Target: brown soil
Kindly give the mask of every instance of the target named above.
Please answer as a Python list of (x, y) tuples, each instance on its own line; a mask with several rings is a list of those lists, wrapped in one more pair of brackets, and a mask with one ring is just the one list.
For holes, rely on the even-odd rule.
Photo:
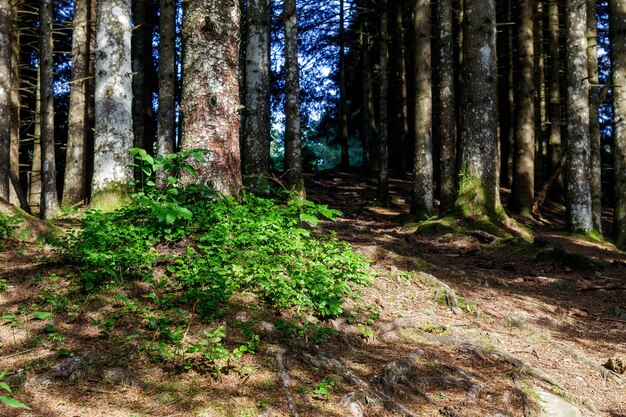
[[(10, 371), (5, 379), (14, 390), (13, 397), (31, 406), (33, 411), (8, 409), (0, 404), (0, 416), (288, 416), (296, 407), (300, 416), (351, 416), (361, 408), (366, 416), (402, 416), (398, 404), (418, 416), (455, 415), (469, 417), (530, 415), (537, 388), (552, 392), (579, 406), (583, 416), (626, 417), (626, 378), (601, 367), (611, 358), (626, 358), (626, 313), (626, 267), (626, 254), (609, 245), (563, 234), (558, 207), (544, 210), (541, 222), (517, 219), (541, 238), (535, 246), (516, 238), (486, 242), (483, 235), (434, 228), (418, 234), (408, 224), (408, 181), (392, 180), (392, 208), (374, 207), (375, 183), (367, 178), (335, 172), (308, 178), (309, 198), (345, 212), (338, 222), (325, 222), (322, 227), (335, 232), (368, 257), (379, 274), (373, 286), (363, 289), (363, 298), (349, 303), (355, 319), (348, 316), (321, 323), (335, 330), (334, 335), (316, 347), (316, 340), (297, 341), (272, 335), (272, 316), (260, 312), (243, 294), (221, 320), (231, 330), (233, 322), (254, 313), (265, 340), (256, 355), (246, 355), (233, 371), (217, 380), (198, 370), (180, 372), (171, 366), (150, 362), (137, 343), (136, 315), (121, 316), (103, 338), (103, 323), (124, 305), (123, 297), (140, 300), (155, 289), (142, 283), (85, 295), (77, 286), (77, 271), (58, 264), (47, 246), (9, 243), (0, 250), (0, 275), (9, 286), (0, 296), (0, 314), (16, 313), (19, 306), (30, 311), (51, 310), (49, 299), (66, 300), (63, 308), (48, 320), (4, 320), (0, 329), (0, 369)], [(84, 372), (68, 379), (54, 372), (56, 367), (65, 363), (59, 349), (65, 349), (85, 361)], [(200, 333), (207, 325), (198, 317), (185, 329), (189, 334)], [(328, 398), (313, 391), (332, 380)], [(284, 364), (276, 359), (282, 348), (287, 352)], [(45, 330), (47, 323), (54, 323), (55, 332)], [(280, 377), (290, 377), (288, 388)], [(459, 223), (459, 231), (471, 225)]]

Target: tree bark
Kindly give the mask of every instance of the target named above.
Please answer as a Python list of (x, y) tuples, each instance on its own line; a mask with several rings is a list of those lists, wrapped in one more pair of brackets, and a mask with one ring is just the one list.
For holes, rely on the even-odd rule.
[(133, 125), (134, 147), (146, 149), (152, 155), (156, 128), (152, 104), (153, 94), (157, 87), (157, 78), (153, 61), (152, 44), (152, 35), (153, 27), (156, 21), (156, 5), (154, 0), (138, 0), (132, 2), (134, 27), (132, 33), (132, 59), (133, 77), (132, 81), (133, 97), (132, 107), (133, 115)]
[(86, 156), (85, 151), (87, 131), (87, 107), (89, 64), (89, 40), (90, 0), (75, 0), (74, 11), (72, 46), (73, 62), (72, 67), (72, 81), (69, 100), (70, 100), (68, 127), (68, 136), (62, 204), (67, 207), (85, 200), (86, 194)]
[(436, 2), (436, 11), (438, 24), (435, 40), (436, 44), (435, 51), (435, 57), (438, 85), (435, 91), (438, 97), (435, 101), (437, 104), (438, 124), (437, 128), (440, 142), (440, 213), (453, 210), (456, 197), (456, 157), (457, 135), (456, 112), (455, 106), (456, 96), (454, 67), (455, 63), (453, 25), (453, 15), (452, 0), (441, 0)]
[(380, 12), (380, 54), (379, 69), (380, 73), (379, 78), (379, 122), (378, 131), (379, 135), (378, 146), (378, 170), (377, 203), (384, 206), (389, 205), (389, 175), (388, 152), (388, 128), (387, 124), (388, 118), (388, 86), (389, 82), (388, 75), (388, 15), (387, 0), (379, 2)]
[(245, 69), (245, 107), (243, 113), (243, 153), (242, 151), (244, 183), (254, 191), (266, 192), (267, 183), (263, 177), (268, 176), (270, 165), (270, 72), (270, 39), (270, 4), (268, 0), (248, 0), (246, 14)]
[(415, 137), (415, 152), (413, 170), (413, 181), (411, 213), (418, 216), (431, 216), (433, 211), (433, 169), (432, 146), (432, 99), (431, 37), (431, 19), (430, 0), (417, 0), (414, 4), (415, 50)]
[(614, 221), (613, 230), (615, 242), (620, 247), (626, 246), (626, 0), (615, 0), (610, 2), (610, 25), (612, 44), (612, 83), (614, 87), (613, 93), (614, 145), (615, 160), (614, 165), (614, 190), (615, 196), (614, 209)]
[(587, 21), (586, 4), (576, 0), (565, 0), (566, 32), (567, 108), (567, 137), (566, 184), (566, 213), (568, 228), (573, 231), (589, 232), (592, 228), (592, 211), (590, 181), (590, 148), (589, 125), (589, 83), (587, 65), (587, 42), (586, 29)]
[(338, 111), (339, 126), (338, 127), (338, 142), (341, 147), (341, 157), (340, 166), (345, 169), (350, 167), (349, 154), (348, 132), (347, 99), (346, 93), (347, 85), (346, 79), (345, 46), (346, 42), (345, 23), (345, 0), (339, 0), (340, 5), (339, 18), (339, 31), (338, 35), (339, 41), (339, 88), (340, 92), (339, 96)]
[(288, 190), (293, 193), (294, 197), (304, 199), (306, 195), (304, 186), (301, 147), (300, 116), (299, 97), (300, 93), (299, 76), (299, 67), (297, 54), (298, 36), (296, 0), (284, 0), (285, 46), (285, 68), (286, 76), (285, 109), (286, 124), (285, 135), (285, 167), (287, 186)]
[(11, 24), (12, 12), (10, 0), (0, 0), (0, 122), (0, 197), (9, 200), (10, 194), (10, 172), (11, 162), (10, 158), (11, 136), (11, 124), (7, 121), (11, 121)]
[(52, 5), (52, 0), (42, 0), (40, 8), (40, 54), (41, 90), (40, 94), (41, 102), (41, 171), (42, 187), (40, 205), (40, 218), (45, 220), (57, 213), (59, 206), (56, 181), (55, 148), (54, 143), (54, 123), (53, 72), (54, 68), (53, 55), (53, 36), (52, 26), (53, 22)]
[[(548, 76), (549, 102), (548, 111), (549, 129), (548, 138), (550, 162), (550, 172), (552, 176), (555, 173), (563, 152), (562, 141), (562, 114), (561, 91), (561, 71), (560, 28), (560, 12), (559, 7), (561, 3), (557, 0), (548, 0), (548, 23), (549, 39), (548, 62), (549, 73)], [(564, 193), (563, 174), (556, 177), (551, 189), (551, 198), (557, 201), (562, 201), (563, 191)]]
[(42, 184), (41, 169), (42, 164), (41, 151), (41, 101), (41, 66), (37, 70), (37, 77), (35, 94), (35, 104), (33, 138), (33, 149), (31, 169), (29, 175), (28, 198), (31, 212), (39, 214), (40, 210)]
[(184, 70), (181, 103), (182, 127), (182, 150), (206, 149), (210, 151), (208, 164), (201, 164), (191, 161), (199, 175), (194, 177), (184, 176), (183, 183), (203, 183), (219, 193), (227, 195), (238, 195), (241, 188), (241, 175), (239, 133), (240, 129), (238, 72), (240, 15), (239, 2), (235, 0), (192, 0), (185, 4), (183, 27), (183, 66)]
[(601, 142), (599, 118), (599, 75), (597, 45), (596, 8), (596, 0), (587, 0), (587, 19), (588, 59), (587, 63), (588, 67), (589, 81), (591, 85), (589, 92), (589, 104), (590, 120), (589, 124), (591, 153), (590, 158), (591, 174), (592, 218), (593, 228), (600, 233), (602, 233), (602, 195), (601, 172)]
[(534, 18), (535, 0), (519, 0), (518, 5), (517, 37), (518, 41), (518, 65), (519, 73), (516, 94), (517, 111), (515, 125), (514, 170), (511, 200), (511, 208), (516, 212), (524, 216), (530, 216), (534, 200), (535, 150), (535, 91), (534, 38)]
[[(173, 0), (160, 0), (160, 32), (159, 55), (159, 81), (157, 151), (157, 155), (167, 155), (174, 152), (175, 146), (176, 128), (175, 124), (176, 108), (176, 90), (177, 86), (176, 69), (176, 2)], [(161, 181), (166, 180), (161, 177)]]
[(496, 31), (495, 3), (490, 0), (477, 0), (463, 2), (463, 41), (462, 50), (463, 58), (461, 70), (461, 113), (460, 122), (461, 154), (459, 192), (456, 204), (463, 216), (481, 218), (486, 216), (495, 219), (504, 215), (499, 198), (497, 160), (497, 105)]
[(369, 172), (372, 168), (372, 158), (371, 145), (374, 140), (375, 124), (373, 113), (373, 105), (370, 109), (371, 86), (370, 67), (370, 37), (369, 6), (367, 0), (362, 0), (359, 12), (361, 21), (360, 42), (360, 48), (361, 92), (361, 126), (360, 133), (363, 152), (363, 167), (365, 172)]
[(91, 202), (92, 207), (109, 210), (114, 209), (126, 203), (133, 175), (132, 169), (128, 167), (131, 161), (129, 153), (133, 146), (132, 93), (131, 40), (131, 0), (102, 0), (97, 2), (97, 22), (95, 56), (95, 106), (94, 169), (92, 183), (93, 194)]
[(406, 46), (403, 22), (403, 16), (405, 1), (397, 0), (390, 3), (390, 19), (393, 23), (390, 27), (390, 40), (389, 44), (390, 50), (389, 72), (390, 76), (389, 85), (389, 112), (390, 118), (388, 127), (390, 163), (398, 173), (404, 175), (407, 170), (406, 145), (408, 125), (407, 126), (406, 87), (406, 65), (405, 61), (406, 51)]

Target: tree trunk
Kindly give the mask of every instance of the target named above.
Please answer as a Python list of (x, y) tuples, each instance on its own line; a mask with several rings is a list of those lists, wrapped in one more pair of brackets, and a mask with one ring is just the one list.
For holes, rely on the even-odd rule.
[(9, 200), (10, 194), (10, 172), (11, 162), (10, 158), (11, 138), (11, 124), (7, 121), (11, 121), (11, 28), (12, 12), (10, 0), (0, 0), (0, 122), (0, 197)]
[(610, 2), (610, 25), (612, 44), (612, 82), (614, 86), (613, 95), (614, 145), (615, 165), (614, 182), (615, 204), (613, 232), (616, 244), (621, 247), (626, 246), (626, 0), (615, 0)]
[(499, 104), (499, 149), (498, 168), (500, 175), (500, 186), (510, 188), (513, 180), (514, 126), (515, 107), (514, 102), (514, 41), (513, 6), (511, 0), (505, 0), (496, 3), (498, 23), (501, 27), (497, 35), (497, 44), (499, 79), (498, 88)]
[[(549, 145), (550, 167), (549, 171), (553, 176), (563, 153), (562, 144), (561, 87), (561, 75), (560, 26), (559, 0), (548, 0), (548, 22), (549, 40), (548, 63), (549, 71), (548, 78), (549, 99), (548, 113), (549, 125)], [(555, 180), (551, 190), (551, 197), (557, 201), (562, 201), (564, 187), (563, 180), (563, 176), (559, 175)]]
[(360, 34), (360, 66), (362, 83), (361, 88), (361, 127), (360, 132), (363, 151), (363, 167), (365, 172), (369, 172), (372, 168), (372, 158), (371, 145), (374, 140), (375, 122), (373, 119), (373, 109), (370, 109), (371, 86), (370, 67), (370, 36), (369, 32), (370, 28), (369, 16), (370, 14), (368, 0), (362, 0), (361, 4), (360, 16), (362, 23)]
[(199, 174), (195, 177), (183, 176), (183, 183), (203, 183), (221, 194), (237, 195), (241, 188), (241, 175), (239, 133), (240, 128), (238, 72), (240, 12), (238, 0), (192, 0), (185, 4), (183, 27), (183, 66), (184, 70), (181, 103), (182, 125), (182, 150), (206, 149), (210, 151), (209, 164), (201, 164), (191, 161)]
[(433, 211), (433, 169), (432, 146), (432, 89), (431, 46), (430, 42), (431, 34), (431, 19), (430, 0), (418, 0), (414, 4), (415, 50), (415, 149), (413, 172), (413, 181), (411, 213), (418, 216), (431, 216)]
[(587, 36), (586, 32), (587, 16), (585, 3), (575, 0), (565, 0), (566, 30), (566, 48), (567, 98), (567, 142), (566, 179), (566, 213), (568, 228), (573, 231), (589, 232), (592, 228), (592, 214), (590, 182), (590, 149), (589, 126), (589, 83), (587, 65)]
[(15, 0), (12, 4), (12, 21), (11, 36), (12, 40), (11, 51), (11, 129), (10, 161), (11, 179), (10, 203), (17, 205), (18, 203), (22, 209), (31, 214), (27, 196), (24, 188), (20, 180), (20, 125), (21, 121), (20, 116), (21, 105), (20, 90), (20, 72), (19, 68), (20, 60), (20, 37), (17, 24), (18, 8), (21, 2)]
[(388, 132), (387, 130), (388, 110), (388, 23), (387, 0), (379, 2), (380, 12), (380, 59), (379, 64), (380, 66), (379, 87), (380, 100), (379, 117), (378, 165), (379, 171), (378, 177), (377, 198), (377, 203), (384, 206), (389, 205), (389, 181), (388, 146)]
[(41, 169), (42, 187), (40, 205), (40, 218), (45, 220), (57, 213), (59, 205), (56, 182), (55, 148), (54, 141), (54, 124), (53, 77), (54, 64), (53, 59), (53, 37), (52, 26), (53, 22), (52, 5), (52, 0), (42, 0), (40, 8), (40, 54), (41, 90), (40, 94), (41, 102)]
[(592, 217), (593, 228), (600, 233), (602, 233), (602, 195), (601, 172), (601, 142), (599, 118), (599, 76), (597, 46), (596, 7), (596, 0), (587, 0), (587, 13), (588, 67), (589, 81), (591, 85), (589, 92), (589, 102), (590, 120), (589, 124), (591, 153), (590, 155), (591, 175)]
[[(176, 70), (176, 4), (175, 0), (160, 0), (160, 32), (159, 55), (159, 72), (158, 76), (159, 80), (157, 150), (157, 155), (167, 155), (174, 152), (176, 131), (175, 121), (176, 113), (176, 89), (177, 85)], [(166, 179), (161, 178), (162, 181)]]
[(456, 99), (454, 66), (455, 62), (453, 28), (453, 15), (452, 0), (441, 0), (436, 3), (436, 10), (438, 25), (435, 40), (436, 44), (435, 51), (435, 57), (438, 85), (434, 92), (438, 95), (436, 102), (437, 106), (438, 124), (437, 128), (440, 142), (440, 214), (453, 209), (456, 196), (456, 156), (457, 134), (455, 103)]
[(346, 79), (345, 46), (346, 42), (345, 23), (345, 0), (340, 0), (339, 29), (338, 38), (339, 36), (339, 88), (340, 92), (339, 96), (338, 111), (339, 126), (338, 127), (338, 142), (341, 147), (341, 160), (340, 165), (343, 169), (350, 167), (349, 155), (348, 132), (348, 122), (346, 96)]
[(302, 166), (299, 97), (300, 93), (299, 76), (299, 68), (297, 52), (298, 40), (296, 0), (284, 0), (285, 46), (285, 70), (286, 74), (285, 109), (286, 124), (285, 133), (285, 167), (287, 186), (288, 190), (293, 193), (294, 197), (304, 199), (306, 195), (304, 186)]
[(108, 210), (118, 208), (128, 200), (129, 185), (133, 178), (133, 171), (128, 166), (131, 161), (129, 153), (133, 146), (131, 40), (131, 0), (102, 0), (97, 2), (97, 22), (95, 60), (95, 109), (94, 168), (92, 184), (93, 195), (91, 202), (92, 207)]
[(463, 2), (463, 41), (462, 50), (463, 58), (461, 70), (461, 115), (460, 120), (461, 142), (461, 154), (459, 190), (457, 205), (464, 216), (481, 218), (485, 216), (495, 219), (504, 215), (499, 198), (497, 160), (497, 76), (495, 43), (496, 39), (496, 27), (495, 4), (492, 0), (478, 0)]
[(518, 5), (517, 37), (518, 41), (518, 65), (519, 73), (516, 93), (517, 113), (515, 128), (514, 169), (511, 200), (511, 208), (516, 212), (524, 216), (530, 217), (534, 199), (535, 151), (535, 77), (534, 54), (534, 0), (519, 0)]
[(132, 2), (134, 26), (132, 33), (132, 59), (133, 77), (132, 81), (133, 97), (132, 103), (134, 147), (146, 149), (151, 155), (153, 151), (154, 138), (156, 129), (152, 104), (152, 97), (156, 87), (156, 76), (153, 59), (152, 46), (152, 35), (153, 27), (156, 21), (156, 5), (154, 0), (138, 0)]
[(244, 183), (254, 191), (266, 192), (267, 183), (264, 177), (268, 175), (270, 166), (270, 72), (270, 51), (270, 4), (268, 0), (248, 0), (246, 12), (245, 69), (245, 106), (243, 114), (243, 153), (242, 151)]
[(87, 107), (89, 64), (89, 38), (90, 0), (75, 0), (74, 7), (74, 18), (73, 22), (74, 28), (72, 40), (72, 54), (73, 58), (72, 71), (72, 81), (70, 93), (70, 102), (68, 126), (68, 138), (64, 182), (62, 204), (66, 207), (71, 206), (84, 200), (86, 196), (86, 156), (85, 151), (87, 131)]
[(398, 173), (404, 175), (407, 170), (405, 149), (407, 136), (406, 91), (405, 37), (403, 24), (404, 0), (397, 0), (390, 3), (391, 19), (393, 23), (390, 28), (390, 40), (389, 44), (390, 50), (389, 72), (390, 76), (389, 85), (389, 112), (390, 118), (388, 128), (390, 163)]
[(40, 210), (42, 184), (41, 169), (42, 164), (41, 151), (41, 101), (41, 66), (37, 71), (37, 77), (35, 94), (35, 108), (34, 117), (33, 142), (32, 159), (31, 168), (29, 176), (28, 196), (31, 212), (39, 214)]

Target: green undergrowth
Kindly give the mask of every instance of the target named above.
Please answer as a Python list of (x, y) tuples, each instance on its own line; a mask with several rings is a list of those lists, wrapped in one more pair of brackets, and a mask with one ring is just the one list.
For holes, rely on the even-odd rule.
[[(196, 173), (186, 162), (190, 157), (204, 162), (203, 151), (180, 153), (156, 158), (139, 149), (133, 151), (139, 169), (146, 175), (129, 205), (109, 213), (91, 209), (85, 214), (81, 228), (68, 233), (56, 243), (59, 256), (78, 270), (84, 291), (95, 293), (142, 282), (155, 290), (142, 296), (160, 307), (147, 309), (129, 297), (120, 298), (123, 310), (142, 316), (137, 321), (155, 332), (153, 339), (144, 345), (151, 358), (166, 361), (176, 361), (189, 367), (187, 357), (201, 356), (210, 362), (239, 356), (257, 349), (259, 338), (252, 327), (241, 323), (241, 344), (228, 348), (224, 342), (226, 331), (219, 320), (235, 308), (268, 311), (296, 321), (278, 326), (296, 335), (316, 334), (323, 339), (325, 331), (297, 318), (315, 316), (321, 319), (345, 314), (344, 300), (360, 296), (358, 288), (371, 282), (373, 273), (366, 258), (353, 252), (350, 246), (332, 234), (325, 234), (315, 229), (320, 219), (333, 220), (340, 213), (325, 206), (297, 199), (276, 200), (247, 195), (237, 198), (218, 196), (205, 186), (180, 186), (176, 178), (179, 170)], [(212, 325), (196, 338), (185, 337), (195, 314)], [(99, 321), (106, 335), (114, 333), (107, 329), (119, 321), (121, 312), (117, 311)], [(153, 174), (166, 172), (164, 185), (157, 187)], [(241, 302), (243, 295), (247, 295), (245, 306)]]

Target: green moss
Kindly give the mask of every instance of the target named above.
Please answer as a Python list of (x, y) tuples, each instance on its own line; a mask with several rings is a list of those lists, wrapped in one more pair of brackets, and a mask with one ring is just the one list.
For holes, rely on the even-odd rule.
[(130, 202), (130, 198), (129, 194), (132, 190), (130, 185), (117, 182), (113, 182), (108, 184), (105, 188), (94, 193), (89, 206), (94, 209), (98, 209), (104, 212), (111, 212), (122, 207)]

